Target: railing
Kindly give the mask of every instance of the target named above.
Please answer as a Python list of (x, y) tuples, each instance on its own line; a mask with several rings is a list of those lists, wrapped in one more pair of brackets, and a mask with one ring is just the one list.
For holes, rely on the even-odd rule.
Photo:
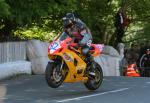
[(11, 62), (21, 60), (26, 60), (26, 42), (3, 42), (5, 43), (0, 43), (0, 64), (3, 63), (7, 62)]

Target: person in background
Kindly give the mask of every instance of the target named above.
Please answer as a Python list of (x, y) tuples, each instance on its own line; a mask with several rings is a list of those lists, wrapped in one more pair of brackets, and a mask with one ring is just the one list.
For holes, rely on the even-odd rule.
[[(137, 63), (139, 56), (139, 48), (138, 50), (139, 46), (138, 47), (137, 43), (132, 43), (131, 45), (131, 49), (130, 47), (129, 49), (125, 51), (125, 57), (127, 64), (126, 63), (127, 67), (126, 69), (132, 65), (134, 65), (134, 69), (136, 72), (135, 73), (139, 75), (138, 71), (139, 73), (139, 69), (137, 67)], [(126, 70), (125, 71), (126, 73)]]
[(116, 37), (115, 45), (118, 45), (116, 43), (122, 43), (123, 42), (122, 39), (125, 32), (125, 27), (127, 27), (129, 25), (130, 21), (130, 20), (131, 19), (127, 18), (126, 13), (123, 7), (121, 8), (120, 8), (115, 17), (115, 26), (116, 30), (115, 31)]
[(144, 53), (140, 60), (140, 67), (143, 72), (142, 73), (143, 76), (148, 76), (149, 78), (150, 74), (150, 47), (148, 50), (147, 48), (145, 55)]
[(126, 51), (126, 56), (125, 56), (127, 60), (128, 64), (136, 63), (138, 61), (139, 55), (139, 49), (137, 49), (138, 45), (136, 43), (132, 43), (131, 46), (131, 48)]

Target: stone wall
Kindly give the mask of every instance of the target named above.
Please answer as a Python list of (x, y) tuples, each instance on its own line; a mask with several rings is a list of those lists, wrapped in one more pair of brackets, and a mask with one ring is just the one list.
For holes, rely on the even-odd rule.
[(12, 76), (19, 74), (31, 74), (31, 63), (28, 61), (26, 61), (26, 42), (3, 42), (5, 43), (0, 43), (0, 79), (2, 79)]
[(45, 72), (46, 66), (49, 60), (47, 55), (48, 47), (49, 43), (44, 42), (37, 40), (31, 40), (27, 42), (27, 57), (31, 63), (32, 67), (32, 70), (33, 74), (44, 74)]
[[(47, 50), (49, 43), (42, 42), (38, 40), (30, 40), (32, 41), (28, 41), (27, 46), (27, 55), (29, 59), (31, 62), (32, 66), (32, 70), (34, 74), (44, 74), (46, 67), (47, 64), (49, 60), (48, 61)], [(118, 52), (113, 47), (109, 46), (105, 46), (103, 50), (103, 54), (96, 58), (95, 57), (95, 61), (99, 63), (101, 66), (103, 70), (104, 75), (107, 76), (118, 76), (120, 75), (119, 68), (120, 56)]]
[(99, 64), (102, 68), (104, 76), (120, 76), (120, 70), (119, 66), (120, 58), (116, 57), (114, 57), (107, 55), (102, 54), (101, 56), (95, 58), (95, 61), (99, 63)]
[(1, 63), (12, 62), (20, 60), (26, 60), (26, 42), (3, 42), (5, 43), (0, 43), (0, 65)]
[[(45, 42), (42, 42), (38, 40), (29, 40), (31, 41), (23, 42), (15, 42), (1, 43), (0, 46), (0, 79), (4, 78), (18, 74), (24, 73), (29, 74), (33, 73), (34, 74), (44, 74), (45, 72), (46, 66), (49, 60), (47, 54), (48, 47), (49, 43)], [(113, 47), (109, 46), (104, 46), (102, 53), (104, 53), (103, 54), (95, 58), (95, 61), (99, 63), (101, 66), (102, 67), (104, 76), (120, 76), (120, 70), (119, 63), (121, 59), (121, 57), (117, 51)], [(28, 61), (25, 60), (28, 59)]]
[(20, 74), (31, 74), (31, 63), (27, 61), (16, 61), (14, 62), (9, 62), (0, 64), (0, 80), (8, 77)]

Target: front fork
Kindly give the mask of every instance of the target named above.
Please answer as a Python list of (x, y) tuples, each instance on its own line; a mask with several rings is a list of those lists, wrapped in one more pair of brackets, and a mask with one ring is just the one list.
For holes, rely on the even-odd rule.
[(64, 64), (64, 60), (62, 60), (60, 70), (61, 72)]

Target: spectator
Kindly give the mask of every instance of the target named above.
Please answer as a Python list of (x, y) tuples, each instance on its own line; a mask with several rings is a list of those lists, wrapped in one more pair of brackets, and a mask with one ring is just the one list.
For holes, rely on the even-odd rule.
[(126, 28), (129, 24), (130, 20), (127, 18), (124, 8), (120, 8), (115, 17), (115, 22), (116, 32), (115, 30), (116, 37), (116, 41), (115, 45), (119, 44), (117, 43), (122, 43), (123, 41), (122, 40), (125, 30), (125, 26)]
[(139, 57), (139, 50), (137, 49), (138, 45), (134, 43), (133, 44), (132, 42), (131, 47), (130, 49), (126, 51), (125, 56), (126, 59), (128, 64), (131, 64), (137, 62), (137, 61)]
[(124, 62), (126, 66), (126, 68), (125, 66), (123, 72), (124, 74), (125, 75), (127, 67), (130, 65), (134, 64), (135, 66), (135, 68), (134, 69), (138, 71), (137, 68), (137, 63), (139, 56), (139, 45), (136, 44), (138, 43), (132, 43), (131, 46), (131, 48), (127, 49), (125, 49), (125, 54), (124, 52), (125, 57), (124, 58)]
[(139, 57), (138, 62), (140, 62), (141, 57), (145, 54), (147, 49), (150, 49), (150, 42), (148, 41), (145, 42), (147, 43), (141, 43), (140, 46)]
[(150, 49), (147, 49), (145, 55), (144, 53), (140, 60), (140, 66), (141, 70), (143, 73), (142, 72), (143, 76), (150, 76)]

